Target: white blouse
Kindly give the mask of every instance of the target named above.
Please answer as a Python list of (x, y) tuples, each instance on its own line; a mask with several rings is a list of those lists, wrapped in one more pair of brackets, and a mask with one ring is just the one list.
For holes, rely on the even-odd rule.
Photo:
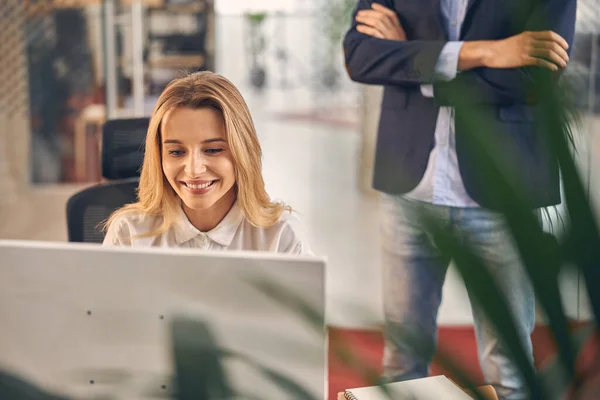
[(109, 246), (170, 247), (195, 248), (210, 250), (239, 250), (262, 251), (293, 254), (312, 254), (301, 234), (298, 220), (291, 213), (284, 211), (278, 222), (269, 227), (255, 227), (246, 218), (242, 209), (236, 202), (222, 221), (213, 229), (207, 232), (202, 232), (193, 226), (182, 209), (178, 220), (168, 231), (157, 236), (137, 238), (136, 236), (146, 234), (157, 228), (160, 224), (160, 217), (133, 213), (122, 215), (110, 225), (102, 245)]

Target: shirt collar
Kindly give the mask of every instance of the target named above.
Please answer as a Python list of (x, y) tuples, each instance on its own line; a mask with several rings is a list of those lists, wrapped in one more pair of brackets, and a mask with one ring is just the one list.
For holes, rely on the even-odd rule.
[(244, 218), (244, 213), (236, 200), (230, 210), (221, 222), (214, 228), (207, 232), (202, 232), (192, 225), (182, 208), (180, 208), (180, 216), (174, 227), (175, 235), (175, 239), (178, 245), (182, 244), (200, 235), (205, 235), (213, 241), (225, 247), (230, 245), (237, 230)]

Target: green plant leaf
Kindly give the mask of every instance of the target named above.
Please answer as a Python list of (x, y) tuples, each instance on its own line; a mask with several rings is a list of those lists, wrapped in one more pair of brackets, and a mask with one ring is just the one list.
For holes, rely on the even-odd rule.
[(175, 317), (171, 325), (172, 344), (176, 375), (176, 399), (181, 400), (195, 400), (199, 399), (210, 400), (230, 399), (234, 394), (223, 366), (218, 344), (207, 323), (197, 319), (186, 317)]
[(309, 392), (299, 384), (287, 376), (279, 372), (248, 356), (232, 350), (220, 347), (217, 350), (220, 355), (220, 358), (224, 359), (229, 358), (241, 361), (257, 370), (270, 380), (280, 388), (288, 393), (292, 398), (300, 400), (318, 400)]
[[(574, 377), (574, 363), (575, 357), (568, 330), (568, 321), (562, 305), (558, 281), (558, 275), (561, 269), (563, 260), (558, 242), (551, 236), (544, 233), (532, 212), (532, 201), (524, 195), (529, 191), (519, 185), (518, 177), (520, 172), (511, 163), (511, 155), (505, 150), (500, 135), (489, 135), (490, 125), (488, 121), (496, 117), (490, 112), (494, 109), (472, 104), (464, 99), (479, 98), (472, 93), (472, 88), (463, 87), (447, 95), (455, 104), (457, 131), (461, 132), (465, 150), (479, 169), (478, 173), (484, 178), (478, 180), (484, 190), (488, 199), (494, 199), (500, 211), (505, 217), (526, 271), (531, 281), (539, 303), (546, 314), (552, 335), (558, 346), (560, 359), (569, 376)], [(542, 125), (548, 136), (548, 142), (561, 135), (565, 147), (569, 136), (569, 119), (560, 121), (561, 125), (546, 123)], [(552, 76), (547, 73), (532, 71), (531, 83), (546, 87), (553, 87), (551, 82)], [(547, 103), (554, 100), (550, 97), (540, 96), (542, 100), (537, 108), (538, 120), (547, 121)], [(554, 159), (559, 159), (554, 152)]]
[(316, 331), (322, 333), (324, 330), (325, 317), (321, 311), (317, 310), (299, 296), (290, 291), (278, 284), (262, 279), (258, 279), (250, 276), (246, 281), (253, 287), (258, 290), (263, 294), (271, 299), (277, 304), (289, 310), (292, 310), (297, 313)]
[(256, 12), (254, 13), (248, 13), (247, 12), (246, 17), (250, 23), (257, 26), (262, 24), (266, 18), (268, 13), (264, 12)]
[(544, 392), (537, 378), (530, 360), (517, 331), (513, 315), (503, 295), (482, 260), (471, 250), (450, 233), (443, 229), (436, 220), (424, 214), (423, 219), (437, 246), (443, 254), (449, 255), (454, 259), (456, 266), (473, 298), (484, 311), (504, 344), (511, 353), (513, 361), (527, 384), (531, 394), (532, 399), (545, 399)]
[(572, 112), (564, 103), (562, 92), (551, 86), (539, 88), (544, 97), (550, 100), (544, 103), (546, 125), (555, 128), (549, 130), (550, 144), (559, 161), (562, 173), (566, 206), (570, 221), (570, 227), (565, 248), (568, 252), (567, 257), (582, 271), (596, 323), (600, 322), (600, 292), (593, 290), (594, 284), (600, 281), (600, 269), (597, 264), (600, 259), (600, 233), (597, 223), (597, 218), (590, 205), (587, 194), (581, 179), (571, 152), (569, 151), (568, 138), (573, 136), (569, 122)]
[[(544, 387), (552, 389), (553, 398), (558, 399), (564, 399), (568, 392), (569, 388), (573, 386), (573, 383), (569, 376), (565, 376), (564, 369), (558, 360), (555, 360), (538, 372), (540, 379)], [(595, 324), (591, 323), (587, 325), (575, 331), (575, 332), (572, 336), (572, 342), (576, 353), (578, 354), (588, 340), (596, 330)]]

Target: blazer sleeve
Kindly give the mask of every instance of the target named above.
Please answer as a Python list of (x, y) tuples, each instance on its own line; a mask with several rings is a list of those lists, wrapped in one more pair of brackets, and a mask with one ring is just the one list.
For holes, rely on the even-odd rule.
[[(376, 38), (356, 31), (357, 23), (355, 19), (358, 11), (371, 8), (372, 0), (359, 0), (352, 16), (352, 24), (343, 41), (346, 68), (349, 76), (353, 81), (369, 84), (384, 85), (409, 85), (413, 86), (433, 82), (435, 75), (435, 68), (442, 50), (446, 42), (442, 41), (425, 40), (397, 41)], [(378, 0), (377, 2), (386, 7), (394, 9), (393, 0)]]

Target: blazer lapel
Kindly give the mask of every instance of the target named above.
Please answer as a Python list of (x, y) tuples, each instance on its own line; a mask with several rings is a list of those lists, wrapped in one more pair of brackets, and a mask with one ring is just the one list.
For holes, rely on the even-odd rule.
[(468, 0), (466, 12), (465, 16), (466, 14), (467, 16), (470, 10), (479, 0)]
[(462, 40), (464, 36), (467, 29), (468, 29), (471, 24), (471, 19), (470, 15), (473, 10), (474, 6), (483, 0), (468, 0), (467, 3), (464, 18), (463, 24), (462, 24), (459, 36)]
[(442, 19), (441, 0), (430, 0), (430, 3), (433, 15), (435, 16), (435, 20), (437, 31), (437, 39), (446, 39), (447, 41), (446, 29), (444, 29)]

